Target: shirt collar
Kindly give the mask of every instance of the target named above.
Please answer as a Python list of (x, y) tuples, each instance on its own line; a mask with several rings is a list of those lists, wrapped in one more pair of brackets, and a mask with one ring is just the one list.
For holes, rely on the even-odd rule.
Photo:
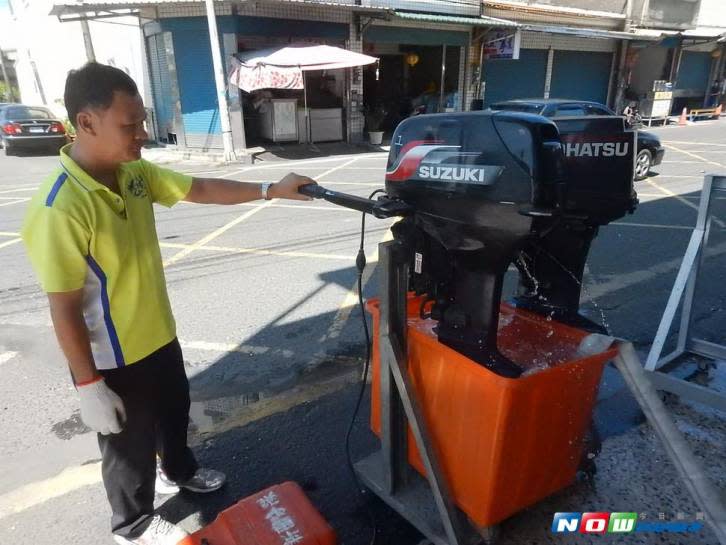
[(83, 170), (70, 156), (69, 152), (73, 144), (67, 144), (60, 149), (60, 162), (62, 167), (71, 178), (87, 191), (111, 191), (108, 187), (97, 181)]

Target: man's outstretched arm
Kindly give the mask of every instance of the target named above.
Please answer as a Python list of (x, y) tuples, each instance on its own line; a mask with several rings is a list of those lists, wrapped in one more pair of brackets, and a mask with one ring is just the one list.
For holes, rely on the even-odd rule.
[[(183, 200), (201, 204), (237, 204), (262, 199), (262, 184), (212, 178), (193, 178), (191, 189)], [(271, 185), (268, 190), (268, 198), (274, 199), (278, 198), (307, 201), (312, 199), (298, 193), (298, 188), (304, 185), (317, 183), (312, 179), (308, 177), (290, 173), (278, 182)]]

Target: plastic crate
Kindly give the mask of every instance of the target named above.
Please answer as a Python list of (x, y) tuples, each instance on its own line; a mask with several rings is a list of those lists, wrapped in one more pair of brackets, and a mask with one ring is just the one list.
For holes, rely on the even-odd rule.
[[(587, 357), (577, 357), (578, 345), (587, 333), (502, 303), (497, 344), (501, 353), (525, 368), (525, 374), (515, 379), (500, 376), (437, 341), (433, 320), (419, 318), (421, 298), (409, 295), (408, 304), (408, 370), (455, 501), (474, 523), (480, 526), (491, 526), (567, 486), (575, 481), (604, 365), (617, 354), (615, 349)], [(371, 425), (374, 432), (380, 436), (380, 355), (378, 343), (379, 315), (378, 300), (372, 299), (367, 304), (374, 326)], [(424, 476), (425, 471), (410, 429), (408, 435), (409, 463)]]

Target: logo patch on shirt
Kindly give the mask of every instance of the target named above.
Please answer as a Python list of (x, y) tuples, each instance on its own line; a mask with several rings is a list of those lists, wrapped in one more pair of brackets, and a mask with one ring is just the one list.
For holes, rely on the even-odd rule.
[(145, 197), (148, 195), (145, 183), (142, 178), (134, 178), (128, 182), (127, 187), (127, 191), (136, 197), (141, 198)]

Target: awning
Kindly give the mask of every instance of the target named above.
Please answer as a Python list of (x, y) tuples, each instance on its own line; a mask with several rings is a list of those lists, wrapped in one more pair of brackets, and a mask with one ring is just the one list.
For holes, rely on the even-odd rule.
[(618, 39), (627, 40), (656, 41), (660, 41), (660, 35), (656, 36), (638, 34), (629, 32), (575, 27), (554, 26), (550, 25), (528, 24), (521, 24), (521, 29), (527, 31), (576, 36), (597, 39)]
[(303, 71), (339, 69), (367, 65), (376, 62), (377, 58), (331, 46), (320, 45), (316, 46), (294, 46), (243, 53), (232, 57), (234, 65), (229, 80), (231, 84), (246, 92), (262, 89), (274, 88), (279, 89), (304, 89)]
[(678, 34), (685, 39), (693, 39), (716, 40), (726, 35), (726, 28), (706, 27), (696, 27), (696, 28), (683, 31)]
[(680, 38), (690, 40), (718, 41), (726, 37), (726, 28), (710, 27), (696, 27), (696, 28), (683, 31), (637, 28), (632, 31), (641, 39), (662, 40), (668, 38)]
[(517, 23), (507, 20), (483, 16), (474, 17), (458, 16), (440, 15), (400, 11), (394, 12), (394, 18), (423, 22), (464, 25), (483, 27), (515, 28), (519, 26)]
[[(80, 18), (94, 19), (115, 16), (134, 15), (138, 14), (140, 8), (174, 4), (204, 4), (204, 0), (79, 0), (75, 1), (59, 1), (55, 2), (49, 14), (57, 16), (62, 21), (76, 20)], [(386, 15), (391, 14), (393, 9), (358, 5), (345, 2), (346, 1), (324, 0), (276, 0), (280, 3), (285, 4), (292, 3), (316, 5), (322, 7), (328, 7), (346, 9), (356, 12)]]

